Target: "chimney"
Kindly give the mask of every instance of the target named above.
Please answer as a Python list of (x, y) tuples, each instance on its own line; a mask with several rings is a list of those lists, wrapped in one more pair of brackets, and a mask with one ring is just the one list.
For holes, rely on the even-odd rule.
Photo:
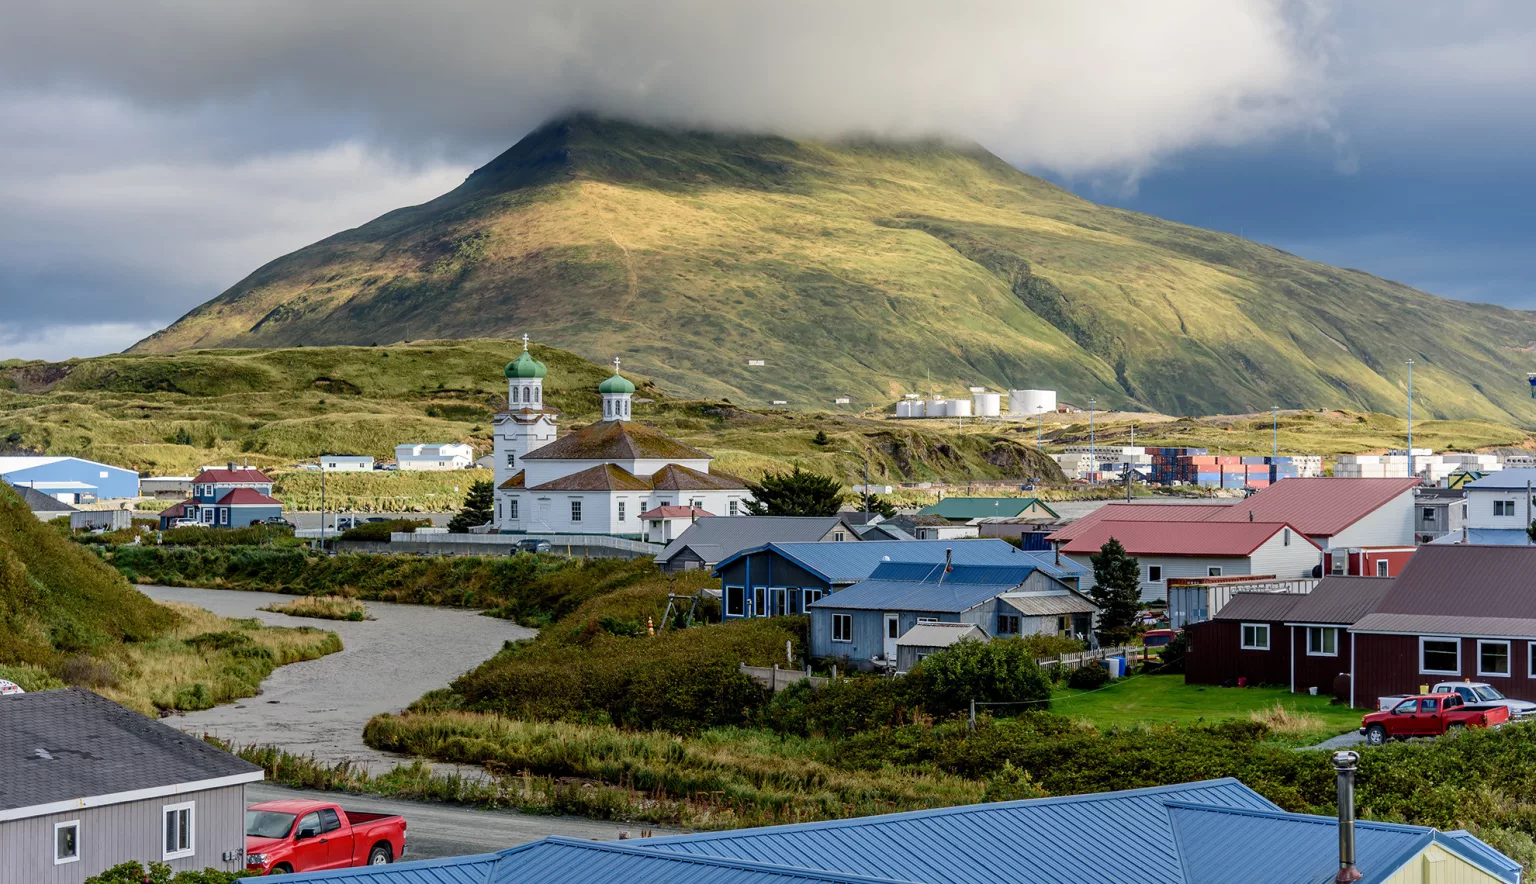
[(952, 558), (952, 548), (946, 548), (945, 567), (945, 573), (951, 572), (953, 567)]
[(1055, 564), (1059, 566), (1061, 563), (1061, 559), (1060, 552), (1061, 542), (1059, 541), (1053, 544)]
[(1334, 880), (1336, 884), (1351, 884), (1358, 881), (1363, 877), (1355, 866), (1355, 835), (1354, 780), (1360, 754), (1352, 751), (1334, 752), (1331, 759), (1337, 775), (1338, 830), (1339, 838), (1339, 870)]
[(234, 462), (227, 462), (227, 468), (229, 471), (233, 471), (237, 470), (237, 464)]
[(1254, 521), (1254, 513), (1250, 508), (1249, 515), (1249, 521), (1252, 522)]

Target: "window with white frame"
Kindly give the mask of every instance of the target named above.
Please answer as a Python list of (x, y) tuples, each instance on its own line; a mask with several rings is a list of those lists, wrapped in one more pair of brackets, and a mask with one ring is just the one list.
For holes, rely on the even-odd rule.
[(1163, 570), (1161, 565), (1148, 565), (1147, 570), (1147, 581), (1150, 583), (1160, 583), (1163, 579)]
[(1460, 675), (1460, 639), (1454, 638), (1420, 637), (1420, 674)]
[(163, 821), (163, 859), (168, 860), (189, 856), (194, 853), (194, 802), (184, 803), (162, 807)]
[(726, 616), (743, 616), (745, 612), (745, 594), (744, 587), (738, 586), (726, 587), (725, 593), (726, 597)]
[(1270, 628), (1268, 624), (1254, 623), (1243, 623), (1241, 627), (1241, 649), (1252, 650), (1262, 650), (1266, 651), (1270, 649)]
[(1381, 577), (1387, 577), (1389, 569), (1389, 562), (1383, 558), (1376, 561), (1376, 576)]
[(582, 521), (582, 501), (573, 499), (570, 503), (570, 513), (571, 511), (570, 521), (574, 523)]
[(617, 504), (617, 519), (620, 523), (626, 521), (626, 502), (620, 500)]
[(739, 501), (733, 499), (728, 502), (728, 514), (731, 516), (735, 516), (739, 515)]
[(1334, 627), (1307, 627), (1307, 655), (1312, 656), (1337, 656), (1337, 645), (1338, 629)]
[(54, 864), (58, 865), (76, 862), (80, 860), (79, 843), (79, 820), (71, 820), (65, 822), (55, 823), (54, 828)]
[(1213, 577), (1218, 577), (1222, 576), (1222, 566), (1208, 566), (1208, 576)]
[(1501, 640), (1478, 640), (1478, 676), (1507, 677), (1511, 674), (1510, 642)]
[(815, 588), (805, 588), (803, 592), (804, 594), (804, 604), (808, 606), (814, 602), (822, 598), (825, 594), (823, 590)]
[(509, 452), (506, 457), (506, 466), (509, 468), (516, 468), (516, 454), (512, 452)]
[(846, 535), (844, 531), (837, 531), (833, 533), (833, 540), (836, 542), (842, 542), (846, 540)]
[(831, 615), (832, 625), (832, 642), (852, 642), (852, 614), (835, 613)]
[(1290, 528), (1285, 528), (1282, 533), (1283, 541), (1283, 546), (1287, 547), (1291, 546), (1292, 532)]
[(519, 518), (518, 511), (518, 499), (514, 498), (510, 498), (507, 502), (507, 518), (510, 520), (516, 520)]

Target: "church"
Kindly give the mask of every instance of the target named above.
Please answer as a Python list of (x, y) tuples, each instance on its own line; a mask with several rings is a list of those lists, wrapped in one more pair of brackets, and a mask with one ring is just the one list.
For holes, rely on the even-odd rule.
[(499, 533), (554, 534), (600, 534), (645, 540), (651, 521), (670, 518), (682, 508), (695, 517), (743, 515), (751, 496), (745, 482), (735, 477), (710, 472), (711, 455), (631, 421), (634, 385), (618, 373), (619, 360), (614, 361), (615, 374), (597, 387), (602, 399), (602, 420), (557, 439), (556, 423), (561, 413), (543, 401), (543, 382), (548, 368), (530, 354), (526, 334), (523, 353), (505, 367), (508, 389), (508, 410), (495, 415), (494, 446), (496, 493), (495, 526)]

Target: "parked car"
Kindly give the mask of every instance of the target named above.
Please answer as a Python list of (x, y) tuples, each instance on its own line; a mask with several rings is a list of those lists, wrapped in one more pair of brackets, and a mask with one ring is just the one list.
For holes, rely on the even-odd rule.
[(1399, 701), (1389, 710), (1370, 713), (1363, 717), (1360, 731), (1369, 745), (1382, 745), (1390, 740), (1440, 735), (1469, 727), (1497, 727), (1509, 722), (1509, 710), (1503, 706), (1468, 707), (1459, 695), (1454, 693), (1441, 693), (1408, 697)]
[(349, 516), (337, 516), (334, 521), (334, 529), (339, 532), (349, 530), (363, 524), (362, 520), (357, 517)]
[(196, 519), (188, 518), (182, 518), (171, 521), (171, 528), (203, 527), (203, 523)]
[(0, 696), (25, 693), (24, 689), (15, 683), (5, 679), (0, 679)]
[(387, 864), (401, 859), (406, 853), (406, 823), (402, 816), (344, 810), (335, 804), (301, 799), (285, 799), (259, 803), (249, 807), (246, 813), (246, 869), (264, 874), (277, 874)]
[(1509, 711), (1511, 721), (1524, 721), (1536, 715), (1536, 703), (1508, 698), (1490, 684), (1470, 681), (1453, 681), (1436, 684), (1433, 688), (1432, 693), (1454, 692), (1459, 695), (1468, 706), (1477, 707), (1497, 705), (1506, 707)]
[(296, 527), (294, 524), (281, 516), (271, 516), (260, 520), (255, 523), (256, 524), (267, 526), (284, 527), (291, 529)]
[(519, 541), (516, 546), (516, 550), (538, 553), (543, 553), (552, 552), (553, 548), (549, 541), (540, 539), (538, 540), (531, 539)]
[(391, 521), (390, 519), (383, 517), (370, 517), (365, 519), (365, 523), (379, 523)]
[(1182, 632), (1182, 630), (1165, 628), (1147, 630), (1142, 636), (1143, 646), (1148, 649), (1166, 647), (1175, 636)]

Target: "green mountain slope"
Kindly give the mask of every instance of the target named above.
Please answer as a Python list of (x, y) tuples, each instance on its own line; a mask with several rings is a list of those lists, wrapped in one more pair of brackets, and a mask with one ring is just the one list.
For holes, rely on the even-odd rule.
[(195, 348), (381, 343), (412, 338), (514, 337), (522, 333), (601, 362), (617, 355), (675, 391), (748, 403), (826, 404), (837, 394), (872, 403), (934, 386), (955, 394), (972, 385), (1057, 388), (1067, 401), (1191, 414), (1324, 406), (1402, 413), (1407, 359), (1413, 358), (1420, 414), (1536, 422), (1524, 379), (1536, 337), (1536, 314), (1445, 300), (1356, 271), (1325, 266), (1246, 240), (1094, 204), (1016, 170), (983, 150), (932, 143), (825, 143), (666, 130), (577, 116), (535, 131), (442, 198), (395, 212), (275, 260), (135, 348), (140, 353)]

